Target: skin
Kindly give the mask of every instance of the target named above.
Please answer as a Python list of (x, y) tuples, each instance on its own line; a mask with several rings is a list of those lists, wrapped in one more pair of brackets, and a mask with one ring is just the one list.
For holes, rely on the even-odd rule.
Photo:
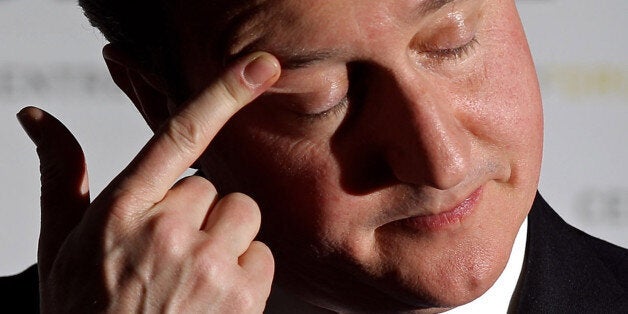
[[(249, 51), (264, 50), (273, 53), (282, 63), (282, 76), (273, 87), (229, 122), (200, 161), (202, 168), (222, 192), (243, 191), (259, 203), (264, 216), (261, 237), (272, 248), (276, 261), (278, 283), (311, 303), (338, 311), (399, 311), (453, 307), (476, 299), (494, 283), (507, 262), (514, 238), (533, 201), (538, 181), (542, 147), (542, 111), (537, 79), (523, 30), (513, 1), (454, 1), (430, 13), (414, 14), (418, 1), (264, 1), (235, 10), (233, 16), (215, 16), (213, 8), (178, 8), (177, 16), (185, 16), (185, 26), (179, 29), (180, 38), (187, 38), (181, 51), (187, 87), (193, 91), (203, 90), (221, 66), (220, 61)], [(470, 215), (435, 231), (410, 228), (399, 221), (412, 216), (427, 215), (448, 211), (481, 187), (480, 198)], [(293, 55), (302, 51), (320, 50), (337, 52), (322, 60), (304, 63)], [(216, 20), (208, 27), (233, 38), (228, 42), (199, 31), (199, 27), (207, 27), (207, 15)], [(348, 105), (333, 107), (348, 93)], [(469, 45), (460, 55), (452, 54), (452, 50)]]
[[(67, 227), (72, 233), (52, 236), (42, 228), (42, 239), (60, 238), (68, 243), (58, 251), (59, 240), (40, 255), (44, 265), (44, 291), (50, 291), (44, 301), (69, 299), (73, 291), (80, 296), (88, 282), (102, 291), (112, 310), (185, 308), (238, 312), (263, 308), (269, 277), (251, 278), (234, 271), (233, 261), (252, 261), (244, 256), (259, 223), (250, 201), (217, 202), (217, 195), (200, 196), (213, 185), (199, 178), (186, 179), (169, 190), (179, 171), (196, 161), (222, 196), (238, 190), (252, 197), (259, 205), (263, 217), (259, 237), (272, 249), (276, 268), (275, 283), (312, 304), (340, 312), (436, 312), (466, 303), (485, 293), (504, 269), (516, 234), (533, 201), (538, 182), (542, 145), (542, 113), (538, 84), (526, 40), (513, 1), (491, 0), (459, 0), (417, 15), (416, 7), (426, 1), (361, 1), (271, 0), (207, 3), (173, 8), (174, 24), (180, 44), (183, 84), (196, 101), (181, 104), (154, 77), (113, 45), (104, 50), (113, 79), (135, 103), (157, 135), (122, 174), (90, 205), (82, 201), (89, 218)], [(239, 85), (229, 73), (240, 73), (240, 82), (246, 79), (240, 57), (257, 50), (269, 51), (281, 62), (283, 72), (275, 84)], [(61, 285), (69, 273), (77, 273), (76, 265), (102, 265), (105, 282), (93, 275), (72, 290)], [(65, 260), (96, 242), (103, 255), (72, 264)], [(444, 215), (473, 195), (470, 207), (464, 217)], [(324, 50), (324, 60), (306, 60), (294, 55), (311, 50)], [(189, 278), (202, 278), (199, 284), (172, 284), (190, 266)], [(231, 108), (218, 120), (206, 108)], [(232, 113), (262, 92), (261, 96), (223, 124)], [(150, 297), (141, 305), (132, 302), (139, 291)], [(268, 265), (250, 268), (250, 272), (272, 273)], [(210, 239), (189, 240), (200, 228)], [(236, 237), (239, 250), (229, 251), (229, 239)], [(247, 297), (239, 297), (250, 302), (232, 302), (241, 289)], [(252, 254), (268, 262), (268, 251)], [(233, 226), (244, 225), (245, 237)], [(194, 208), (194, 217), (188, 219), (187, 208)], [(151, 272), (159, 280), (149, 286)]]

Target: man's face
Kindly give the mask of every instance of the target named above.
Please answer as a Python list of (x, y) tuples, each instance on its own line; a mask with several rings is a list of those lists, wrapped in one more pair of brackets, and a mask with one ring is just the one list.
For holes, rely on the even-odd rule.
[(261, 238), (272, 248), (277, 264), (276, 282), (311, 302), (339, 310), (403, 310), (461, 305), (479, 296), (491, 286), (505, 267), (515, 236), (534, 199), (539, 173), (542, 145), (542, 115), (537, 79), (513, 0), (466, 0), (448, 1), (402, 0), (367, 1), (359, 0), (270, 0), (230, 2), (233, 9), (219, 9), (222, 4), (178, 8), (181, 39), (184, 75), (190, 88), (196, 92), (214, 80), (223, 61), (251, 51), (263, 50), (274, 54), (282, 63), (282, 76), (273, 88), (234, 117), (208, 149), (201, 162), (203, 169), (222, 192), (239, 191), (249, 194), (259, 203), (263, 213)]

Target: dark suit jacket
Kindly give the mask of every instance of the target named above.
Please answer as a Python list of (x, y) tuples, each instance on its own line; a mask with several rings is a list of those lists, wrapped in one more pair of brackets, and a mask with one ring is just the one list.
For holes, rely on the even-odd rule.
[[(538, 194), (528, 218), (528, 234), (524, 267), (519, 281), (517, 298), (512, 300), (510, 312), (524, 313), (628, 313), (628, 250), (619, 247), (588, 235), (564, 222)], [(4, 307), (22, 309), (26, 312), (38, 312), (38, 282), (36, 265), (20, 274), (12, 277), (0, 278), (0, 294)]]
[(561, 219), (541, 197), (538, 193), (528, 218), (528, 234), (524, 267), (518, 285), (519, 292), (518, 299), (511, 303), (511, 309), (515, 313), (628, 313), (628, 250), (593, 237), (569, 225)]

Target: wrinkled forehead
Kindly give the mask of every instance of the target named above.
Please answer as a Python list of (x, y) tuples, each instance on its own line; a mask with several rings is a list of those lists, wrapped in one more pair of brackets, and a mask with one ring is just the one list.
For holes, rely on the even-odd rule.
[(429, 14), (450, 4), (465, 0), (387, 0), (375, 1), (353, 0), (335, 0), (331, 1), (309, 0), (216, 0), (202, 2), (198, 7), (178, 3), (175, 22), (182, 38), (187, 38), (183, 48), (199, 49), (211, 53), (213, 58), (226, 62), (230, 59), (258, 50), (265, 50), (279, 56), (287, 56), (300, 52), (294, 50), (304, 46), (323, 52), (330, 47), (338, 49), (360, 39), (371, 36), (373, 32), (393, 28), (416, 21), (417, 16)]

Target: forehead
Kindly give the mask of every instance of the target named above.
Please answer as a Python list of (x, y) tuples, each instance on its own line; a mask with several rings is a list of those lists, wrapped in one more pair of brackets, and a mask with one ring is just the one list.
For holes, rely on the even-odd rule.
[(415, 24), (422, 17), (456, 2), (463, 2), (464, 0), (384, 0), (380, 1), (346, 0), (323, 1), (317, 0), (242, 0), (236, 1), (214, 0), (193, 7), (182, 5), (178, 7), (178, 25), (184, 33), (182, 37), (203, 45), (203, 50), (212, 52), (215, 58), (226, 60), (257, 50), (268, 51), (278, 56), (288, 56), (295, 53), (300, 53), (299, 49), (309, 49), (337, 54), (345, 47), (376, 38), (378, 33), (389, 32), (409, 24)]

